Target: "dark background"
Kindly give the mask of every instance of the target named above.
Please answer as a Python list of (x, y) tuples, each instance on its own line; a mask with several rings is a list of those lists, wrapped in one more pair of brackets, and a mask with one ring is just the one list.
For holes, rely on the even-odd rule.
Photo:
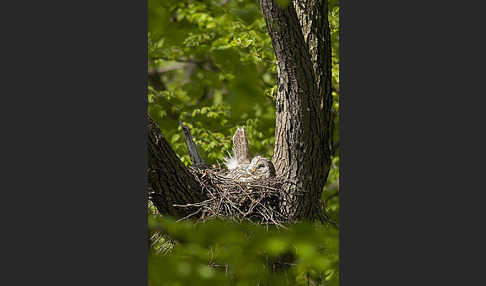
[[(16, 7), (2, 7), (2, 77), (1, 124), (2, 200), (2, 256), (4, 260), (3, 285), (24, 285), (26, 281), (56, 285), (147, 285), (145, 169), (147, 158), (146, 147), (147, 23), (146, 2), (90, 1), (68, 3), (18, 2)], [(408, 285), (412, 284), (481, 285), (481, 262), (473, 259), (482, 257), (483, 201), (478, 196), (483, 193), (484, 123), (484, 78), (483, 10), (467, 2), (397, 2), (341, 1), (341, 203), (341, 285)]]

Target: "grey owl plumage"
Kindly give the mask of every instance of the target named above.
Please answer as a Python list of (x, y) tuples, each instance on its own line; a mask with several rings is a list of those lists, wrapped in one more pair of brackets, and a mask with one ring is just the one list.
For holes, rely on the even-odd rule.
[(233, 156), (225, 157), (225, 164), (229, 171), (227, 177), (240, 182), (246, 182), (259, 179), (275, 177), (275, 169), (272, 162), (268, 159), (261, 156), (256, 156), (250, 162), (250, 158), (248, 142), (244, 128), (238, 128), (233, 137)]

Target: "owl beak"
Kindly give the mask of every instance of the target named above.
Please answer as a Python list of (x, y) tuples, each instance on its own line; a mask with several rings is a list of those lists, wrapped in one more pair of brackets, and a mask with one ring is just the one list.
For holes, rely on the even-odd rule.
[(250, 169), (250, 173), (253, 174), (255, 173), (256, 169)]

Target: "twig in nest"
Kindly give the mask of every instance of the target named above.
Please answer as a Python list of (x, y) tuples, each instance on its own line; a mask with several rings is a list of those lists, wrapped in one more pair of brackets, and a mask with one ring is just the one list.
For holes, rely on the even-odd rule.
[(236, 221), (250, 221), (267, 225), (274, 225), (284, 228), (283, 224), (289, 220), (289, 215), (282, 211), (281, 205), (286, 196), (281, 190), (286, 181), (278, 178), (262, 179), (244, 183), (231, 180), (226, 175), (227, 170), (221, 169), (202, 169), (189, 167), (189, 169), (201, 186), (208, 199), (202, 202), (183, 205), (173, 205), (179, 207), (193, 207), (198, 209), (189, 215), (181, 219), (182, 220), (192, 217), (198, 214), (201, 220), (206, 220), (217, 217), (224, 217)]

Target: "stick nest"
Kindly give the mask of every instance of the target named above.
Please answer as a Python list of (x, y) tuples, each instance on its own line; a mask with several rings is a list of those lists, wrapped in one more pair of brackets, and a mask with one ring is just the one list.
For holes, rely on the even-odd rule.
[(282, 227), (284, 222), (288, 221), (289, 215), (283, 211), (282, 204), (285, 200), (282, 188), (286, 182), (279, 178), (259, 179), (248, 182), (241, 182), (235, 181), (227, 177), (228, 170), (224, 169), (201, 169), (189, 167), (189, 170), (200, 184), (207, 198), (206, 200), (198, 203), (183, 205), (175, 205), (178, 207), (191, 207), (196, 211), (182, 219), (185, 219), (197, 215), (201, 220), (205, 220), (218, 217), (222, 217), (237, 221), (249, 221), (267, 225), (276, 225)]

